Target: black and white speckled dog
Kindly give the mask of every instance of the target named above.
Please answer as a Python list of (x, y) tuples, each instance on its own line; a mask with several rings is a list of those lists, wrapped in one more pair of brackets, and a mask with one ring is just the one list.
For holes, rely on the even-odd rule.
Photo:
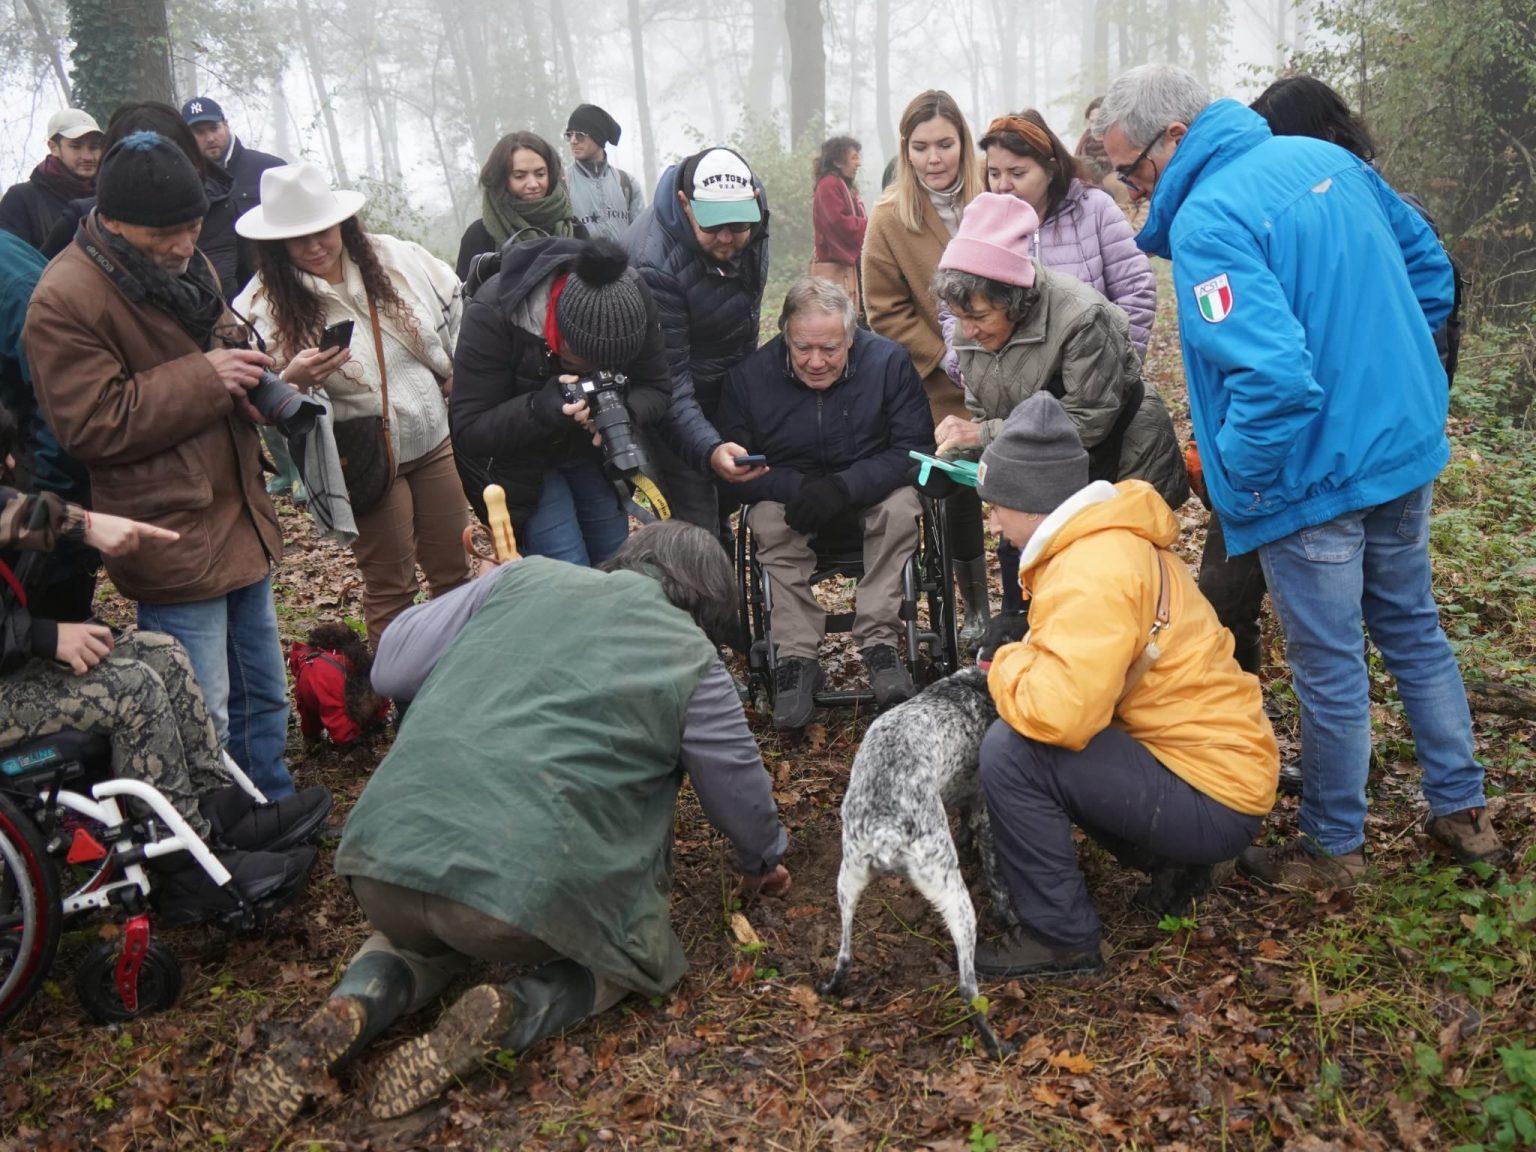
[[(902, 874), (938, 909), (956, 945), (960, 997), (971, 1005), (978, 993), (975, 971), (976, 913), (961, 873), (947, 814), (956, 813), (968, 828), (977, 847), (996, 915), (1009, 929), (1017, 925), (1009, 896), (997, 871), (986, 805), (980, 793), (978, 775), (980, 743), (997, 714), (986, 685), (987, 673), (980, 668), (967, 668), (935, 683), (910, 700), (879, 716), (869, 727), (854, 760), (842, 808), (843, 850), (837, 888), (842, 930), (835, 970), (820, 990), (827, 995), (838, 995), (852, 965), (852, 932), (855, 907), (867, 883), (878, 873)], [(1021, 638), (1028, 628), (1023, 614), (995, 617), (981, 646), (983, 662), (1002, 644)], [(974, 1020), (991, 1055), (999, 1058), (1004, 1051), (984, 1012), (976, 1012)]]

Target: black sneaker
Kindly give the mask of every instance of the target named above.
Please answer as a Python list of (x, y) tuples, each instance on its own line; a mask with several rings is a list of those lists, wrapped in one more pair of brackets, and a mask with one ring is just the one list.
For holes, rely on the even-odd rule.
[(152, 897), (163, 922), (169, 925), (198, 923), (231, 915), (239, 911), (239, 904), (230, 888), (238, 889), (248, 905), (272, 904), (296, 893), (307, 878), (317, 858), (317, 848), (307, 846), (282, 852), (250, 852), (227, 850), (216, 853), (217, 858), (231, 874), (233, 883), (227, 888), (219, 886), (190, 855), (177, 854), (178, 866), (158, 873), (153, 883)]
[(868, 672), (877, 707), (883, 709), (908, 700), (917, 693), (912, 678), (901, 661), (895, 648), (891, 645), (877, 644), (861, 650), (860, 655)]
[(209, 821), (216, 839), (227, 847), (248, 851), (278, 852), (307, 843), (318, 837), (323, 830), (333, 802), (328, 790), (320, 786), (308, 787), (273, 802), (257, 805), (239, 785), (230, 785), (202, 796), (199, 809)]
[(817, 660), (803, 657), (781, 657), (778, 662), (774, 675), (774, 697), (773, 720), (775, 727), (784, 730), (799, 730), (809, 722), (815, 707), (815, 693), (824, 674)]
[(975, 967), (978, 974), (991, 978), (1002, 979), (1083, 972), (1100, 972), (1104, 967), (1104, 962), (1097, 946), (1080, 948), (1061, 948), (1047, 945), (1021, 932), (1013, 932), (995, 944), (979, 944), (975, 952)]

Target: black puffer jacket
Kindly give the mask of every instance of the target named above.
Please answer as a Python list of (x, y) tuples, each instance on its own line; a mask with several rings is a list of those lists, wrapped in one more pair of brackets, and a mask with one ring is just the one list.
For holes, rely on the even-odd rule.
[(32, 177), (9, 188), (0, 200), (0, 228), (18, 236), (31, 246), (40, 250), (56, 221), (70, 203), (66, 197), (47, 185), (35, 172)]
[[(515, 528), (520, 530), (537, 505), (548, 466), (581, 457), (601, 458), (589, 435), (561, 411), (560, 390), (552, 381), (562, 373), (542, 334), (552, 280), (572, 269), (587, 243), (568, 238), (548, 238), (502, 247), (500, 269), (479, 288), (466, 306), (455, 352), (450, 427), (459, 474), (475, 510), (484, 518), (483, 487), (494, 481), (506, 490), (508, 508)], [(665, 349), (653, 299), (645, 292), (649, 322), (645, 342), (637, 359), (619, 369), (628, 377), (627, 406), (635, 427), (655, 427), (665, 416), (670, 395)]]
[(804, 385), (791, 371), (783, 335), (777, 337), (728, 372), (717, 416), (721, 435), (767, 457), (770, 471), (755, 480), (730, 485), (730, 492), (744, 502), (767, 500), (787, 504), (807, 477), (836, 476), (842, 480), (855, 507), (874, 505), (914, 479), (917, 465), (907, 454), (911, 451), (933, 452), (934, 426), (925, 391), (906, 350), (892, 340), (859, 330), (842, 380), (819, 392)]
[(672, 447), (687, 464), (701, 471), (707, 470), (709, 453), (723, 440), (712, 425), (725, 373), (757, 348), (762, 298), (768, 273), (768, 209), (762, 182), (754, 180), (764, 215), (745, 251), (728, 267), (706, 258), (677, 197), (680, 166), (674, 164), (664, 172), (657, 186), (653, 204), (636, 219), (624, 238), (632, 261), (657, 299), (672, 379), (672, 399), (665, 430)]

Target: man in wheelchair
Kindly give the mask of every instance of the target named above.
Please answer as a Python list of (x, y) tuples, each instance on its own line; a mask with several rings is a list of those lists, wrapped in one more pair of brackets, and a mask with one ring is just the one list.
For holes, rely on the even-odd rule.
[[(147, 539), (174, 540), (178, 534), (160, 527), (85, 510), (48, 493), (28, 497), (0, 483), (0, 753), (68, 731), (97, 733), (110, 739), (112, 772), (150, 784), (162, 793), (229, 870), (248, 899), (262, 898), (298, 885), (313, 864), (315, 849), (302, 846), (321, 831), (332, 800), (324, 788), (309, 788), (271, 804), (258, 804), (224, 773), (222, 751), (186, 653), (170, 635), (134, 631), (118, 637), (103, 624), (60, 622), (32, 617), (27, 608), (25, 564), (10, 564), (18, 551), (47, 552), (63, 539), (87, 544), (112, 557), (131, 552)], [(188, 855), (167, 857), (167, 872), (156, 889), (190, 917), (223, 911), (228, 899)], [(0, 407), (0, 482), (10, 478), (15, 423), (8, 411)]]
[(932, 451), (934, 431), (927, 398), (909, 356), (899, 344), (856, 327), (856, 308), (846, 292), (828, 281), (804, 276), (789, 289), (779, 321), (780, 335), (733, 368), (726, 377), (718, 419), (721, 435), (766, 457), (767, 474), (732, 485), (732, 493), (751, 506), (746, 515), (773, 598), (773, 632), (778, 650), (774, 686), (774, 724), (781, 729), (799, 729), (810, 720), (822, 674), (817, 652), (825, 631), (825, 615), (810, 586), (818, 546), (834, 540), (863, 540), (863, 574), (856, 591), (853, 637), (867, 669), (877, 705), (883, 708), (914, 695), (913, 679), (898, 657), (902, 567), (918, 545), (920, 508), (909, 451)]

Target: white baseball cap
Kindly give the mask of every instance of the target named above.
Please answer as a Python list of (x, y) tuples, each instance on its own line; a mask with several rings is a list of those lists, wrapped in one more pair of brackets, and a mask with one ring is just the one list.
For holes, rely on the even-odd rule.
[(100, 135), (102, 131), (92, 116), (82, 110), (74, 109), (63, 109), (53, 114), (48, 120), (46, 138), (50, 140), (61, 136), (67, 139), (73, 140), (92, 133)]
[(730, 223), (755, 223), (761, 220), (761, 210), (756, 198), (752, 172), (744, 160), (732, 150), (724, 148), (711, 148), (686, 161), (681, 175), (694, 217), (700, 227), (708, 228)]

